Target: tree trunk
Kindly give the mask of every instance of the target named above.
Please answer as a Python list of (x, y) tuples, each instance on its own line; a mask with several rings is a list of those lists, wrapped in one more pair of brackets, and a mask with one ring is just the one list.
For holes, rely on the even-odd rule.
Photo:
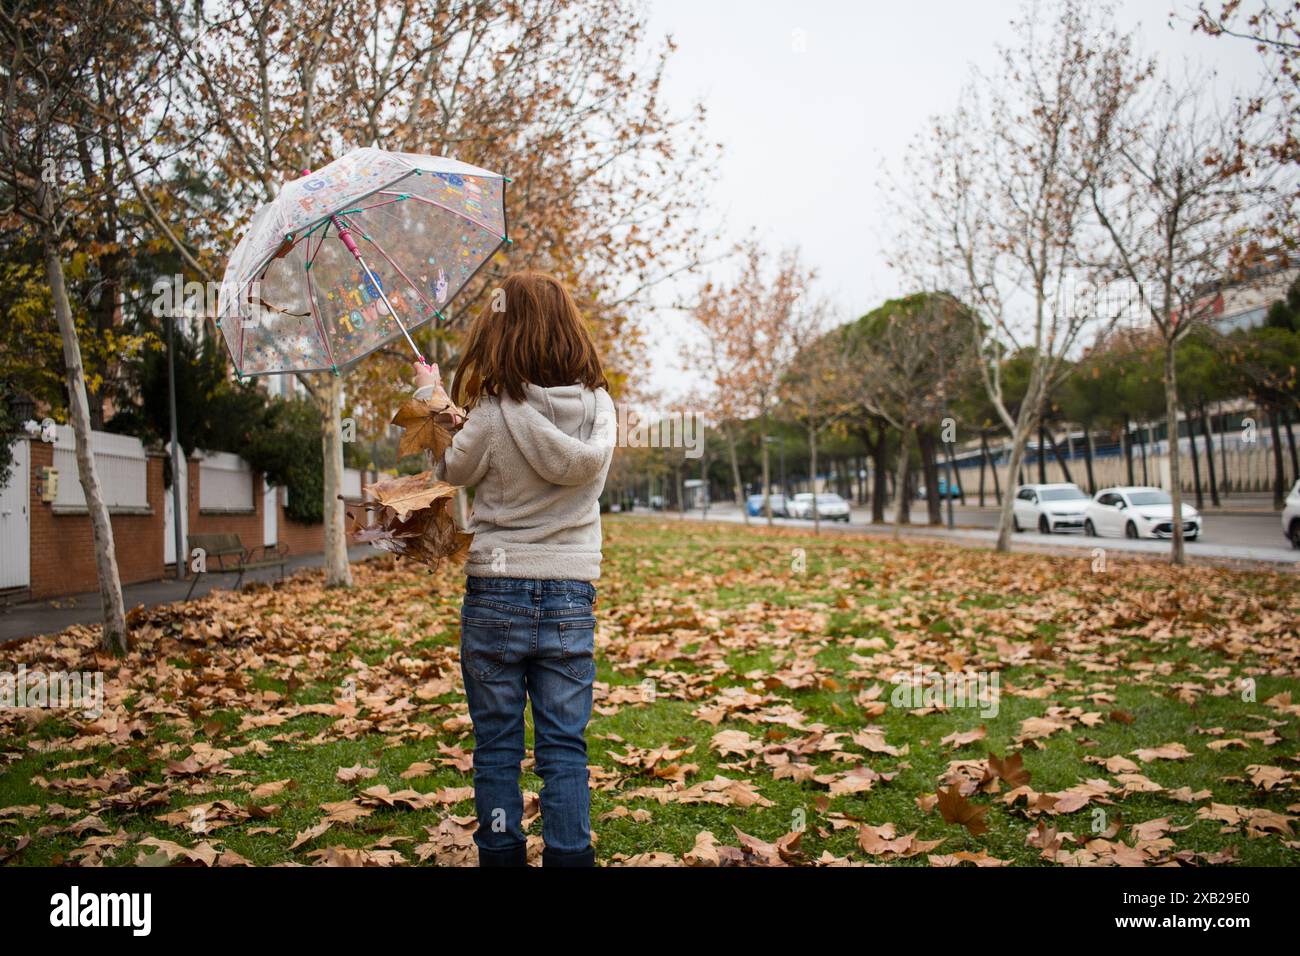
[(990, 468), (992, 479), (994, 484), (995, 500), (999, 508), (1002, 503), (1002, 495), (1000, 487), (1000, 477), (995, 463), (990, 460)]
[(1085, 447), (1084, 447), (1086, 471), (1088, 484), (1088, 493), (1095, 496), (1096, 490), (1096, 485), (1093, 465), (1094, 449), (1093, 438), (1091, 429), (1086, 427), (1087, 429), (1085, 437)]
[(879, 426), (877, 442), (872, 450), (872, 482), (871, 503), (873, 524), (882, 524), (885, 520), (885, 505), (888, 492), (888, 484), (889, 476), (887, 466), (888, 442), (888, 429), (882, 422)]
[(920, 454), (922, 474), (926, 485), (927, 522), (931, 525), (939, 525), (943, 523), (942, 510), (942, 500), (938, 486), (939, 480), (933, 436), (928, 428), (918, 427), (916, 431), (918, 447)]
[(909, 444), (910, 428), (905, 424), (899, 429), (900, 437), (895, 479), (896, 511), (894, 525), (894, 538), (901, 537), (901, 528), (909, 519), (907, 479), (909, 464)]
[(1227, 419), (1222, 410), (1222, 404), (1218, 403), (1220, 440), (1219, 446), (1220, 470), (1222, 477), (1222, 490), (1225, 498), (1230, 492), (1231, 480), (1229, 476), (1225, 437), (1226, 433)]
[(1046, 471), (1046, 462), (1045, 453), (1046, 449), (1045, 430), (1045, 426), (1041, 423), (1038, 428), (1038, 442), (1036, 450), (1036, 459), (1039, 483), (1047, 484)]
[(1129, 416), (1126, 412), (1123, 417), (1123, 422), (1121, 434), (1121, 444), (1126, 466), (1127, 483), (1131, 486), (1136, 484), (1135, 480), (1133, 456), (1132, 451), (1131, 429)]
[(1297, 448), (1294, 434), (1292, 426), (1292, 417), (1289, 409), (1284, 412), (1284, 425), (1288, 441), (1288, 445), (1292, 469), (1292, 478), (1295, 480), (1300, 480), (1300, 460), (1297, 455)]
[(985, 506), (985, 466), (990, 464), (989, 457), (989, 451), (987, 441), (987, 435), (981, 430), (980, 437), (981, 447), (980, 470), (978, 488), (979, 505), (981, 508)]
[[(1017, 422), (1017, 428), (1012, 437), (1012, 450), (1009, 471), (1010, 476), (1017, 474), (1023, 464), (1028, 438), (1034, 431), (1034, 421), (1023, 419)], [(1013, 510), (1015, 496), (1009, 492), (1001, 501), (996, 548), (998, 552), (1009, 552), (1012, 532)], [(1026, 413), (1022, 410), (1022, 415)]]
[[(105, 651), (121, 656), (128, 651), (129, 639), (111, 521), (103, 496), (93, 452), (91, 423), (82, 358), (58, 249), (58, 241), (51, 225), (42, 229), (46, 271), (63, 348), (69, 403), (69, 418), (74, 433), (78, 475), (83, 489), (90, 521), (103, 616), (100, 645)], [(55, 213), (51, 191), (45, 188), (42, 209), (48, 221), (53, 221)]]
[(948, 471), (951, 475), (952, 483), (956, 490), (960, 502), (963, 507), (967, 504), (962, 477), (956, 461), (952, 452), (952, 444), (944, 441), (943, 445)]
[(1049, 428), (1046, 433), (1049, 444), (1055, 458), (1062, 469), (1065, 482), (1073, 483), (1073, 478), (1066, 459), (1062, 454), (1051, 430)]
[(1170, 451), (1169, 456), (1172, 505), (1172, 540), (1171, 563), (1182, 566), (1185, 562), (1180, 464), (1176, 441), (1177, 435), (1178, 410), (1175, 343), (1171, 340), (1166, 343), (1165, 354), (1165, 393), (1167, 426), (1170, 437)]
[(711, 502), (711, 482), (709, 474), (709, 457), (707, 443), (705, 443), (701, 460), (700, 478), (702, 482), (701, 486), (703, 497), (701, 504), (702, 518), (707, 519), (709, 506)]
[(1283, 455), (1279, 425), (1279, 409), (1271, 406), (1268, 411), (1272, 440), (1274, 463), (1273, 502), (1275, 510), (1280, 510), (1284, 507), (1286, 494)]
[(1195, 507), (1199, 510), (1204, 509), (1204, 499), (1198, 448), (1192, 417), (1189, 410), (1188, 420), (1189, 442), (1194, 481)]
[(1139, 447), (1142, 467), (1143, 481), (1143, 485), (1150, 485), (1150, 479), (1148, 467), (1147, 445), (1149, 434), (1149, 425), (1141, 431), (1141, 438)]
[(762, 501), (765, 518), (769, 527), (774, 525), (770, 499), (770, 456), (767, 438), (768, 425), (766, 409), (761, 416), (760, 439), (762, 478)]
[[(817, 436), (817, 427), (814, 425), (808, 429), (809, 440), (810, 462), (811, 471), (815, 476), (817, 469), (818, 459)], [(815, 488), (812, 500), (812, 512), (814, 523), (814, 534), (820, 534), (820, 518)]]
[(1214, 447), (1209, 422), (1209, 417), (1206, 409), (1203, 404), (1199, 409), (1203, 436), (1205, 443), (1207, 470), (1212, 504), (1217, 507), (1220, 505), (1220, 500), (1217, 482), (1217, 471), (1214, 460)]
[(342, 378), (338, 374), (322, 373), (317, 391), (321, 422), (322, 447), (324, 464), (323, 499), (325, 584), (332, 587), (350, 587), (352, 583), (345, 528), (345, 505), (342, 499), (343, 481), (343, 446), (341, 422)]
[(748, 511), (744, 498), (743, 487), (740, 474), (734, 430), (734, 425), (729, 425), (723, 429), (726, 440), (732, 473), (733, 483), (733, 491), (735, 503), (739, 506), (745, 525), (750, 524)]

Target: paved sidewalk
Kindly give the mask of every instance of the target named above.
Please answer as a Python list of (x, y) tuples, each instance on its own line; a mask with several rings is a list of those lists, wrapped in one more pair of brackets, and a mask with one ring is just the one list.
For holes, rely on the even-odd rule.
[[(9, 605), (0, 605), (0, 643), (29, 636), (55, 633), (73, 624), (93, 624), (101, 620), (100, 598), (98, 591), (80, 595)], [(183, 600), (190, 585), (189, 580), (166, 579), (123, 586), (124, 603), (128, 611), (139, 605), (150, 607)], [(197, 598), (220, 588), (231, 589), (238, 577), (233, 574), (206, 574), (196, 585), (193, 596)], [(321, 567), (322, 554), (290, 556), (285, 567), (285, 578), (300, 569)], [(267, 568), (245, 573), (244, 582), (279, 580), (279, 569)], [(349, 557), (354, 563), (384, 553), (365, 545), (349, 548)]]

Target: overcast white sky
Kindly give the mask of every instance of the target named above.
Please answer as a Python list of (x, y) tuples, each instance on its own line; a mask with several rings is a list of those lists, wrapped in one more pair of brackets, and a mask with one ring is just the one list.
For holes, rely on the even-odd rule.
[[(922, 3), (877, 0), (806, 0), (796, 4), (771, 0), (648, 0), (651, 38), (671, 34), (679, 45), (666, 78), (666, 102), (679, 113), (700, 99), (708, 106), (707, 138), (724, 146), (717, 179), (709, 196), (730, 240), (741, 238), (752, 228), (771, 247), (799, 244), (807, 264), (819, 270), (821, 291), (836, 305), (842, 321), (859, 316), (902, 290), (881, 255), (880, 169), (899, 162), (910, 139), (925, 126), (926, 119), (953, 106), (972, 65), (993, 67), (997, 45), (1015, 43), (1009, 21), (1022, 10), (1018, 0), (932, 0)], [(1122, 25), (1139, 27), (1144, 52), (1158, 55), (1165, 67), (1181, 71), (1186, 61), (1216, 72), (1222, 90), (1252, 87), (1260, 74), (1258, 56), (1248, 43), (1191, 33), (1189, 0), (1127, 0), (1117, 8)], [(676, 357), (686, 324), (682, 316), (661, 308), (647, 321), (653, 367), (651, 385), (670, 397), (683, 392), (693, 378)], [(686, 291), (663, 289), (656, 298), (669, 303)], [(1170, 13), (1182, 16), (1171, 28)]]

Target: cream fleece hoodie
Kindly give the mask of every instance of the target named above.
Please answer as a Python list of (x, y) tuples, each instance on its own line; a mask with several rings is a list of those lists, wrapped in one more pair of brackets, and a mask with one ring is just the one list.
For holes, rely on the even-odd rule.
[[(449, 483), (477, 488), (467, 529), (475, 535), (465, 570), (471, 576), (595, 581), (600, 575), (602, 537), (598, 500), (604, 487), (616, 439), (615, 409), (607, 391), (575, 385), (544, 388), (528, 384), (525, 403), (484, 395), (470, 412), (439, 467), (440, 476)], [(416, 397), (427, 397), (432, 387), (416, 391)]]

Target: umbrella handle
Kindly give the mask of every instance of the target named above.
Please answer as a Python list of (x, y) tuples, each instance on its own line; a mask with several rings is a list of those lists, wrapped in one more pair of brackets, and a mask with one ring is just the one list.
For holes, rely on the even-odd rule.
[(378, 279), (373, 273), (363, 258), (357, 245), (346, 225), (336, 216), (331, 216), (331, 220), (337, 231), (340, 239), (365, 272), (371, 283), (378, 292), (388, 311), (398, 325), (404, 336), (421, 364), (427, 364), (423, 355), (414, 342), (409, 332), (390, 303)]

